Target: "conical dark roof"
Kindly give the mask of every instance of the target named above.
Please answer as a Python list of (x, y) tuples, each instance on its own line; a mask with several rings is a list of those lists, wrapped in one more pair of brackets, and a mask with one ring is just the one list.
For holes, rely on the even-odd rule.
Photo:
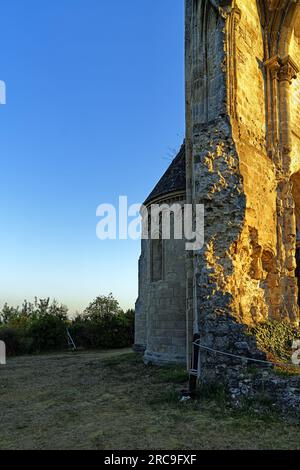
[(147, 198), (144, 204), (147, 205), (154, 199), (161, 197), (170, 193), (186, 190), (186, 163), (185, 144), (183, 144), (179, 152), (172, 162), (171, 164), (162, 177), (153, 190)]

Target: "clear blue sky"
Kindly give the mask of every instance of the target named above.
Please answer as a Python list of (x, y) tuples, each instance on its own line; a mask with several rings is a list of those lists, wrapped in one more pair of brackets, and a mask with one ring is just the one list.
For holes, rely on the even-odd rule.
[(0, 78), (7, 84), (7, 105), (0, 107), (0, 137), (1, 173), (0, 196), (1, 225), (0, 238), (0, 307), (5, 301), (17, 305), (25, 298), (52, 296), (69, 306), (71, 312), (82, 309), (97, 295), (112, 292), (124, 308), (133, 306), (137, 293), (137, 264), (140, 248), (140, 241), (101, 241), (96, 238), (96, 207), (102, 203), (117, 203), (119, 195), (128, 195), (130, 203), (142, 202), (169, 164), (173, 149), (179, 149), (184, 133), (183, 0), (52, 0), (10, 0), (1, 3), (0, 53)]

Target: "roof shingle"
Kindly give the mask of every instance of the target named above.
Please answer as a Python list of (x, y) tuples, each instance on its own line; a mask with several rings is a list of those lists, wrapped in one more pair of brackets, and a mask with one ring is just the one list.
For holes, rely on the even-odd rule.
[(149, 204), (152, 200), (157, 198), (174, 192), (186, 190), (186, 165), (185, 144), (183, 144), (179, 152), (172, 162), (171, 164), (157, 184), (144, 203), (145, 205)]

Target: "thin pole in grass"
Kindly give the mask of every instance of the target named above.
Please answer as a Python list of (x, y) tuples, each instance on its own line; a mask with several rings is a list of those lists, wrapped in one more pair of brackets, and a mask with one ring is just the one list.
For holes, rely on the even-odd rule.
[(68, 328), (66, 328), (67, 334), (68, 343), (68, 347), (74, 348), (73, 349), (74, 352), (75, 350), (76, 352), (77, 348), (74, 341)]

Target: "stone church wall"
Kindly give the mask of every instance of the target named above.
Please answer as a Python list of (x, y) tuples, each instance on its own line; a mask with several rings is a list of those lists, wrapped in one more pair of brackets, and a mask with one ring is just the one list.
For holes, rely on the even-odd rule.
[[(246, 326), (269, 320), (286, 320), (298, 325), (297, 283), (295, 272), (296, 225), (295, 220), (295, 194), (291, 178), (291, 171), (297, 148), (290, 136), (289, 95), (296, 92), (297, 67), (294, 62), (299, 55), (299, 48), (292, 46), (296, 51), (293, 58), (288, 56), (283, 43), (274, 41), (281, 36), (276, 29), (293, 17), (295, 4), (281, 1), (282, 23), (278, 13), (265, 1), (248, 0), (224, 1), (202, 0), (186, 0), (186, 87), (187, 131), (186, 135), (188, 184), (187, 195), (191, 194), (192, 202), (205, 204), (205, 246), (197, 255), (197, 294), (196, 321), (198, 327), (194, 332), (199, 333), (201, 343), (211, 348), (234, 353), (242, 352), (247, 356), (261, 356), (255, 345), (255, 340), (244, 334)], [(228, 364), (235, 361), (201, 351), (201, 376), (212, 375), (218, 370), (228, 371)], [(210, 69), (210, 82), (218, 84), (218, 91), (206, 84), (207, 67), (200, 68), (196, 50), (199, 33), (202, 38), (202, 49), (207, 37), (212, 38), (204, 54), (206, 62), (214, 64)], [(291, 107), (291, 115), (295, 117), (294, 132), (298, 121), (298, 109)], [(271, 30), (262, 30), (268, 20), (272, 26), (270, 41), (265, 40)], [(284, 38), (288, 35), (289, 27), (287, 22), (282, 34)], [(208, 101), (204, 108), (199, 101), (201, 97)], [(192, 301), (192, 294), (188, 291), (188, 306)], [(198, 48), (198, 53), (202, 58), (203, 50)], [(214, 30), (208, 30), (213, 23)]]
[[(243, 189), (246, 200), (246, 208), (244, 225), (242, 233), (238, 241), (233, 261), (238, 282), (233, 288), (234, 307), (241, 321), (250, 324), (265, 320), (272, 316), (269, 297), (273, 295), (276, 282), (269, 271), (277, 250), (276, 181), (276, 176), (274, 164), (267, 154), (266, 143), (266, 118), (264, 48), (260, 17), (256, 0), (250, 0), (246, 2), (238, 0), (235, 7), (239, 14), (235, 13), (234, 38), (236, 46), (236, 110), (231, 119), (234, 139), (239, 157), (239, 166), (243, 182)], [(229, 71), (230, 76), (235, 71)]]
[[(139, 296), (136, 306), (136, 332), (135, 345), (145, 349), (144, 361), (158, 364), (171, 363), (186, 363), (186, 285), (185, 262), (185, 240), (175, 240), (172, 236), (171, 240), (162, 240), (162, 275), (160, 280), (153, 280), (151, 275), (152, 263), (159, 261), (151, 258), (151, 240), (142, 240), (142, 252), (139, 264)], [(173, 221), (171, 227), (171, 235), (173, 230)], [(177, 205), (184, 202), (176, 201)], [(172, 200), (167, 202), (172, 204)]]

